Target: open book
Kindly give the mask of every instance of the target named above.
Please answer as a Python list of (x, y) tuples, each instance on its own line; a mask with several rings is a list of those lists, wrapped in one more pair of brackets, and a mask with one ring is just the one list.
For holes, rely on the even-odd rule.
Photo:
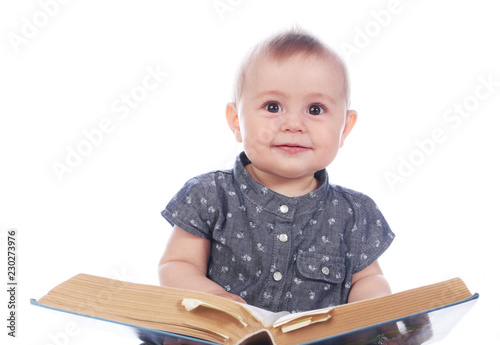
[(442, 339), (477, 300), (478, 294), (472, 295), (462, 280), (458, 278), (382, 297), (334, 307), (292, 314), (286, 312), (274, 313), (205, 293), (165, 287), (126, 282), (84, 274), (79, 274), (55, 287), (45, 296), (38, 300), (31, 299), (32, 304), (131, 328), (140, 339), (151, 344), (165, 344), (176, 343), (179, 338), (190, 344), (272, 344), (285, 345), (310, 343), (321, 344), (372, 344), (387, 338), (400, 337), (411, 338), (416, 345), (425, 341)]

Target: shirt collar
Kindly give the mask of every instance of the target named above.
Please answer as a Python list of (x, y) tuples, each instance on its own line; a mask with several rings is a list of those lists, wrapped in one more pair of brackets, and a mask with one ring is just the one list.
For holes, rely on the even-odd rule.
[(233, 170), (235, 178), (239, 188), (244, 196), (257, 207), (272, 213), (281, 218), (291, 220), (296, 216), (313, 212), (320, 210), (327, 195), (329, 183), (326, 169), (319, 170), (315, 174), (315, 178), (319, 180), (320, 184), (318, 188), (311, 192), (305, 195), (297, 197), (290, 197), (277, 193), (254, 180), (246, 170), (244, 166), (251, 162), (243, 151), (237, 158)]

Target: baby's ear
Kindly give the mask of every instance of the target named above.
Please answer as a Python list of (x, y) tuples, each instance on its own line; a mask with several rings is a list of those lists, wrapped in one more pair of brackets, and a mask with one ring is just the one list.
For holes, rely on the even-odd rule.
[(346, 116), (346, 120), (344, 126), (341, 136), (340, 145), (340, 147), (342, 147), (346, 138), (349, 134), (353, 128), (357, 120), (358, 116), (357, 112), (354, 110), (347, 110)]
[(239, 117), (237, 113), (237, 108), (235, 102), (231, 102), (227, 104), (226, 109), (226, 118), (227, 122), (237, 141), (238, 142), (242, 142), (240, 127), (239, 121)]

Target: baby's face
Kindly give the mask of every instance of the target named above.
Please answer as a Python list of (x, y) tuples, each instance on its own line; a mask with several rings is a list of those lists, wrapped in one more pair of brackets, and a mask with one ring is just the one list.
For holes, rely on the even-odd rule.
[(244, 149), (254, 168), (271, 175), (289, 179), (311, 176), (315, 172), (324, 168), (332, 162), (356, 119), (356, 112), (347, 110), (343, 86), (344, 82), (341, 67), (331, 58), (324, 58), (299, 54), (280, 62), (267, 58), (259, 58), (247, 71), (238, 106), (233, 117), (234, 132), (238, 141), (243, 142)]

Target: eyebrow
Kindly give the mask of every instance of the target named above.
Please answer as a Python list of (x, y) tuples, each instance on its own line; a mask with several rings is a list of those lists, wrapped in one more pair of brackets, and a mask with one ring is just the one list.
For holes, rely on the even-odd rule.
[(256, 99), (268, 96), (277, 96), (285, 98), (287, 98), (287, 95), (284, 93), (278, 90), (267, 90), (257, 94), (255, 97)]
[(337, 103), (334, 97), (330, 96), (329, 94), (319, 93), (312, 93), (307, 95), (309, 96), (307, 97), (316, 98), (321, 98), (325, 99), (330, 102), (335, 104)]
[[(256, 94), (255, 99), (272, 96), (277, 96), (285, 98), (285, 99), (290, 97), (289, 96), (283, 92), (282, 92), (278, 90), (267, 90)], [(325, 99), (330, 102), (336, 104), (337, 102), (333, 97), (327, 94), (322, 93), (318, 92), (314, 92), (316, 93), (312, 93), (305, 95), (309, 98), (314, 98)]]

